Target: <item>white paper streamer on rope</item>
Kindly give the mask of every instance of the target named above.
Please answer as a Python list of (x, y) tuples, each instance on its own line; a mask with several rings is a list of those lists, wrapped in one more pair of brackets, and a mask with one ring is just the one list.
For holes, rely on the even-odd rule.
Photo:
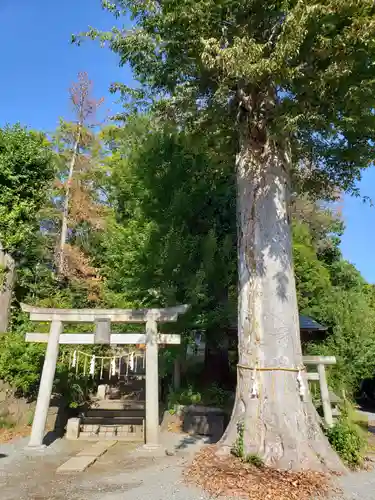
[(251, 396), (255, 398), (256, 397), (258, 397), (259, 393), (259, 389), (257, 377), (257, 372), (256, 367), (253, 371), (252, 376), (253, 386), (252, 384)]
[(111, 366), (110, 364), (111, 368), (111, 376), (115, 376), (116, 372), (116, 359), (114, 356), (111, 360)]
[(131, 352), (129, 359), (129, 366), (131, 371), (134, 371), (134, 352)]
[(78, 374), (79, 366), (79, 356), (80, 352), (78, 350), (77, 354), (76, 365), (76, 374)]
[(305, 396), (306, 390), (303, 379), (302, 372), (300, 371), (299, 370), (297, 378), (299, 389), (299, 393), (301, 397), (303, 397)]
[(101, 361), (101, 366), (100, 375), (100, 379), (103, 379), (103, 375), (104, 363), (104, 359), (102, 356)]
[[(128, 376), (129, 371), (134, 372), (138, 371), (139, 365), (139, 357), (141, 357), (143, 368), (145, 367), (145, 352), (129, 351), (122, 352), (117, 355), (107, 356), (96, 356), (76, 349), (74, 352), (70, 352), (69, 367), (71, 368), (75, 368), (76, 373), (78, 374), (80, 366), (80, 357), (84, 359), (82, 360), (83, 368), (83, 375), (85, 376), (87, 372), (90, 375), (94, 377), (95, 373), (95, 366), (97, 361), (100, 360), (100, 379), (103, 379), (103, 376), (105, 361), (109, 361), (109, 376), (114, 376), (121, 377), (122, 362), (125, 362), (126, 369), (125, 367), (126, 376)], [(124, 357), (126, 361), (122, 361)]]
[(91, 358), (90, 362), (90, 366), (89, 371), (90, 375), (93, 377), (95, 373), (95, 358), (96, 358), (94, 354)]
[(126, 379), (128, 377), (129, 371), (129, 359), (128, 362), (126, 364)]
[(123, 358), (119, 357), (118, 366), (118, 379), (120, 378), (121, 372), (121, 359)]
[(72, 365), (71, 365), (73, 368), (76, 367), (77, 357), (77, 353), (76, 349), (73, 353)]

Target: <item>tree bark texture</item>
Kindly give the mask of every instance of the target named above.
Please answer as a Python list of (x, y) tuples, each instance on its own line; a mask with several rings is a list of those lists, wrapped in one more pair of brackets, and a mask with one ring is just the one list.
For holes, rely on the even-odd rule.
[(72, 157), (69, 166), (69, 170), (68, 177), (65, 190), (65, 195), (63, 208), (62, 221), (60, 241), (58, 257), (58, 272), (61, 276), (64, 274), (65, 252), (64, 254), (65, 245), (67, 240), (68, 228), (69, 205), (70, 199), (70, 191), (73, 178), (75, 165), (78, 153), (81, 136), (82, 123), (78, 124), (77, 134), (72, 153)]
[(9, 321), (10, 309), (12, 298), (13, 289), (15, 277), (15, 263), (12, 256), (0, 247), (0, 268), (1, 272), (0, 289), (0, 334), (7, 332)]
[[(263, 458), (266, 465), (285, 469), (344, 470), (342, 463), (331, 448), (320, 427), (319, 421), (309, 393), (306, 373), (303, 368), (298, 312), (292, 256), (291, 234), (288, 210), (289, 176), (289, 160), (283, 148), (267, 139), (259, 147), (255, 147), (247, 123), (243, 127), (239, 153), (237, 157), (238, 247), (239, 289), (238, 302), (238, 337), (239, 361), (236, 399), (230, 423), (221, 441), (221, 450), (228, 451), (240, 437), (238, 425), (243, 425), (242, 437), (245, 455), (256, 454)], [(302, 376), (302, 385), (298, 380)]]

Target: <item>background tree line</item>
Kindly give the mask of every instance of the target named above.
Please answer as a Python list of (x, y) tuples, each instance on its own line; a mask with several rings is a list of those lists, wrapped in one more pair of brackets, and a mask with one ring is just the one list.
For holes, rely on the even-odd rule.
[[(125, 121), (94, 130), (82, 123), (78, 150), (74, 152), (78, 123), (62, 121), (53, 136), (48, 138), (41, 132), (29, 131), (17, 125), (2, 130), (0, 155), (2, 195), (0, 201), (2, 246), (15, 266), (2, 266), (2, 295), (12, 296), (12, 307), (3, 299), (1, 317), (11, 313), (7, 330), (0, 343), (0, 377), (14, 385), (22, 394), (33, 394), (38, 384), (44, 351), (44, 346), (23, 343), (24, 334), (29, 326), (19, 309), (20, 301), (48, 307), (128, 307), (165, 306), (178, 303), (192, 304), (190, 312), (179, 326), (186, 340), (192, 330), (204, 330), (211, 345), (221, 345), (229, 329), (236, 321), (237, 302), (236, 193), (233, 165), (234, 150), (231, 138), (218, 134), (215, 138), (179, 128), (173, 120), (161, 123), (156, 114), (132, 113)], [(328, 327), (327, 335), (315, 342), (304, 345), (305, 352), (335, 355), (339, 363), (332, 373), (331, 385), (355, 393), (362, 379), (373, 375), (375, 368), (375, 298), (373, 285), (367, 283), (355, 267), (344, 259), (340, 250), (340, 237), (345, 228), (337, 205), (318, 201), (298, 192), (298, 186), (292, 206), (294, 263), (300, 313), (309, 315)], [(70, 185), (63, 269), (59, 252), (63, 211), (68, 181)], [(61, 363), (55, 388), (61, 391), (67, 390), (69, 375)], [(73, 154), (76, 154), (74, 171), (70, 179), (68, 170)], [(11, 281), (6, 281), (7, 271), (12, 271)]]

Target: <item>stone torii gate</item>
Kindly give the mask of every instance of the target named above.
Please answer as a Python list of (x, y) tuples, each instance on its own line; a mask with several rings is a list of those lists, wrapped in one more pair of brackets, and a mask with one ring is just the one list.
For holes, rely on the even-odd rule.
[[(27, 333), (25, 340), (29, 342), (45, 342), (47, 346), (30, 439), (28, 447), (35, 448), (43, 448), (43, 441), (47, 416), (50, 402), (59, 348), (59, 344), (105, 344), (109, 345), (126, 344), (146, 344), (146, 436), (145, 443), (148, 448), (157, 447), (159, 443), (159, 403), (158, 344), (180, 344), (180, 335), (158, 333), (157, 323), (176, 322), (180, 314), (184, 314), (190, 306), (184, 305), (168, 308), (148, 309), (64, 309), (42, 308), (21, 304), (22, 310), (29, 313), (30, 320), (34, 322), (50, 322), (50, 333)], [(110, 328), (111, 323), (146, 323), (146, 333), (111, 333)], [(95, 323), (95, 333), (63, 333), (63, 323)]]

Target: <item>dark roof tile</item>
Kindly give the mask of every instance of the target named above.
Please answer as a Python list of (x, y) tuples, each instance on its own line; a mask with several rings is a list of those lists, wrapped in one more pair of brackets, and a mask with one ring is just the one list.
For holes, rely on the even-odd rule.
[(328, 329), (324, 326), (320, 324), (311, 318), (307, 316), (301, 315), (299, 315), (299, 319), (300, 327), (301, 330), (317, 331), (324, 331)]

